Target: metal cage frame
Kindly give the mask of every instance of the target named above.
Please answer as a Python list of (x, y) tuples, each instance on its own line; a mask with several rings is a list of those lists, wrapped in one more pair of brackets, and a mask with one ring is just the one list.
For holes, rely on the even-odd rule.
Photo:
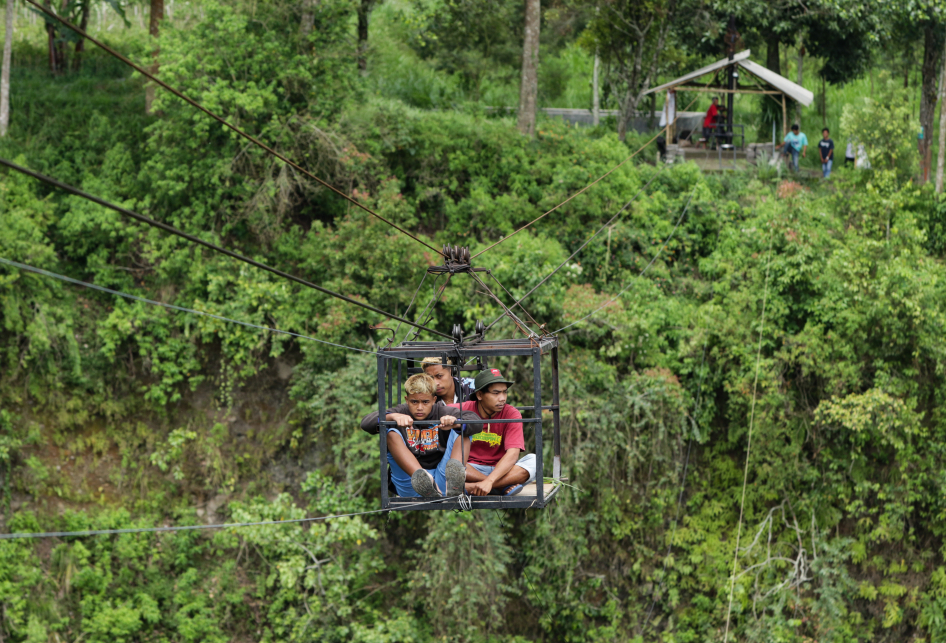
[[(381, 501), (382, 509), (415, 510), (445, 510), (459, 508), (459, 499), (451, 499), (435, 503), (418, 503), (416, 498), (391, 497), (388, 489), (387, 428), (397, 423), (384, 420), (386, 409), (400, 402), (404, 372), (416, 369), (403, 367), (410, 361), (420, 362), (425, 357), (440, 356), (442, 364), (446, 365), (449, 358), (454, 361), (453, 369), (470, 371), (488, 367), (488, 358), (502, 356), (531, 356), (533, 365), (533, 406), (515, 407), (523, 413), (522, 425), (534, 427), (536, 464), (536, 496), (470, 496), (473, 509), (545, 508), (561, 489), (561, 460), (558, 341), (555, 335), (541, 337), (485, 341), (480, 337), (469, 343), (440, 341), (408, 341), (396, 346), (378, 349), (378, 394), (380, 459)], [(545, 409), (552, 412), (553, 445), (552, 484), (546, 485), (543, 473), (543, 424), (542, 413)], [(544, 355), (551, 359), (552, 396), (551, 405), (542, 405), (541, 363)], [(480, 420), (474, 423), (509, 423), (519, 420)], [(524, 416), (530, 410), (532, 417)]]

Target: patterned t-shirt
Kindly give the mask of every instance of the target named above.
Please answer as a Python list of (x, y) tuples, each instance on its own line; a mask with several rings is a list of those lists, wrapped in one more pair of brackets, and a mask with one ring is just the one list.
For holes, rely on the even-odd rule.
[[(434, 469), (444, 456), (451, 429), (439, 429), (435, 426), (412, 426), (410, 427), (393, 427), (400, 433), (408, 447), (423, 469)], [(456, 407), (448, 407), (439, 402), (432, 406), (428, 420), (438, 420), (444, 416), (455, 416), (462, 425), (461, 429), (464, 436), (470, 436), (478, 427), (461, 423), (467, 420), (479, 418), (475, 413), (458, 411)], [(378, 412), (376, 411), (363, 418), (361, 425), (362, 429), (372, 434), (378, 434)], [(407, 404), (400, 404), (386, 410), (386, 415), (396, 413), (410, 415), (410, 410)]]

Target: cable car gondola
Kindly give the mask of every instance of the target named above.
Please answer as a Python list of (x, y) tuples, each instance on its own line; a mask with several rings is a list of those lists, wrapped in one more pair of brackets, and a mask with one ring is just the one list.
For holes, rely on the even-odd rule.
[[(561, 462), (558, 338), (552, 334), (540, 335), (527, 329), (528, 336), (512, 339), (485, 340), (486, 328), (478, 321), (475, 334), (465, 338), (459, 326), (453, 326), (452, 341), (405, 341), (397, 345), (378, 349), (378, 392), (381, 498), (382, 509), (410, 510), (442, 510), (472, 507), (476, 509), (523, 508), (544, 508), (553, 500), (562, 487)], [(387, 427), (396, 426), (396, 422), (384, 420), (386, 410), (402, 399), (402, 382), (410, 375), (421, 371), (419, 364), (426, 357), (437, 357), (458, 376), (464, 372), (478, 372), (487, 368), (492, 357), (531, 356), (533, 398), (531, 406), (516, 406), (521, 413), (524, 432), (531, 425), (535, 441), (536, 479), (515, 496), (463, 496), (435, 502), (418, 502), (417, 498), (400, 498), (389, 490), (389, 466), (387, 458)], [(488, 270), (471, 267), (469, 249), (445, 247), (445, 265), (429, 267), (428, 272), (449, 274), (483, 272)], [(550, 411), (552, 416), (552, 474), (549, 480), (544, 475), (543, 447), (544, 443), (543, 425), (543, 411)], [(541, 369), (543, 358), (551, 361), (551, 404), (543, 404)], [(478, 420), (477, 424), (520, 421), (516, 420)], [(406, 366), (414, 361), (419, 367)], [(423, 427), (425, 421), (414, 421)], [(437, 421), (427, 421), (433, 426)]]

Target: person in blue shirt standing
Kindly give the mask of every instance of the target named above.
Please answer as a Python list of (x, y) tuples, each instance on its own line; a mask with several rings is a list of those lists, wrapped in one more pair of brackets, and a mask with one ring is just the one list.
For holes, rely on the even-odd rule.
[(794, 171), (798, 171), (799, 154), (805, 158), (808, 145), (808, 141), (806, 135), (800, 132), (798, 124), (793, 124), (790, 133), (786, 134), (784, 138), (783, 144), (779, 145), (779, 148), (784, 147), (783, 155), (791, 157), (792, 166)]
[(820, 157), (822, 165), (823, 178), (827, 179), (830, 175), (833, 161), (834, 143), (830, 136), (829, 128), (824, 128), (822, 131), (823, 138), (818, 144)]

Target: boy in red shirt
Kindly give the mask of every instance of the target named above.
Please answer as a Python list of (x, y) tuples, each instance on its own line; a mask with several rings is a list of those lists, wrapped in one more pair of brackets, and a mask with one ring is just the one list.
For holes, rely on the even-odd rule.
[[(469, 456), (466, 467), (466, 492), (471, 495), (484, 496), (493, 493), (510, 496), (519, 493), (524, 485), (534, 480), (536, 463), (534, 454), (519, 455), (524, 449), (523, 424), (519, 422), (483, 424), (483, 430), (467, 439)], [(462, 404), (461, 411), (472, 411), (485, 420), (497, 420), (522, 419), (521, 413), (514, 407), (506, 404), (508, 386), (514, 383), (503, 378), (498, 369), (489, 369), (477, 374), (470, 400)]]

